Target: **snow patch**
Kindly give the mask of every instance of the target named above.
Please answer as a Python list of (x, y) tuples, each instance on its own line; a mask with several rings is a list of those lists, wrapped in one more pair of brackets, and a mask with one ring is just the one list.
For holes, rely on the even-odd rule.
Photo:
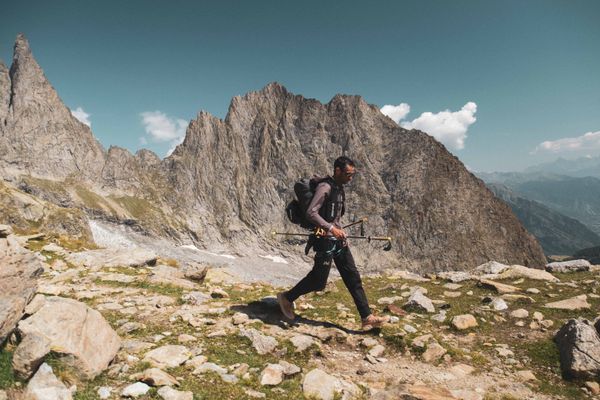
[(101, 226), (100, 224), (92, 220), (88, 221), (94, 242), (100, 247), (113, 248), (130, 248), (137, 247), (135, 243), (125, 237), (125, 236), (114, 229), (109, 229), (105, 226)]
[(288, 262), (283, 258), (278, 256), (268, 255), (262, 256), (264, 255), (260, 255), (261, 258), (270, 259), (272, 262), (277, 263), (288, 264)]
[(214, 256), (217, 256), (232, 259), (236, 259), (236, 257), (232, 255), (226, 254), (220, 254), (207, 251), (199, 249), (196, 246), (192, 245), (181, 245), (180, 248), (183, 248), (188, 249), (207, 254)]

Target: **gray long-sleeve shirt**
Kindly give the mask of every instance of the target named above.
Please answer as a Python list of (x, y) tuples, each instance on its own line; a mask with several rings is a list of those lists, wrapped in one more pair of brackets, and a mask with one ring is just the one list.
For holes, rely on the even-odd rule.
[[(339, 228), (341, 228), (340, 220), (341, 218), (341, 207), (339, 207), (332, 223), (326, 221), (319, 213), (320, 210), (328, 197), (331, 193), (331, 185), (325, 181), (318, 184), (311, 202), (307, 210), (306, 216), (307, 220), (314, 224), (316, 226), (325, 230), (330, 234), (330, 230), (332, 226)], [(337, 191), (338, 195), (341, 196), (341, 191)], [(336, 200), (340, 201), (342, 200), (338, 199)]]

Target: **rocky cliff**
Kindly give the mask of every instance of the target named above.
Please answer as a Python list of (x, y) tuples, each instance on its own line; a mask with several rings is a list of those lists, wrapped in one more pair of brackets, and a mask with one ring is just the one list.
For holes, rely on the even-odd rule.
[(337, 95), (327, 104), (290, 93), (281, 85), (273, 82), (261, 90), (233, 99), (225, 121), (203, 112), (189, 125), (185, 141), (162, 164), (179, 197), (177, 202), (197, 211), (198, 225), (207, 230), (205, 235), (217, 235), (227, 240), (247, 242), (256, 233), (265, 237), (272, 228), (285, 229), (286, 225), (283, 209), (292, 196), (291, 187), (299, 177), (330, 173), (334, 159), (343, 153), (356, 160), (359, 173), (348, 190), (349, 216), (368, 216), (370, 233), (389, 234), (395, 238), (395, 249), (386, 260), (380, 250), (361, 245), (362, 263), (372, 270), (389, 261), (431, 270), (468, 268), (491, 259), (520, 264), (541, 266), (544, 258), (540, 247), (522, 226), (506, 205), (496, 199), (493, 194), (438, 142), (423, 132), (402, 129), (358, 96)]
[(4, 170), (4, 177), (25, 172), (34, 176), (55, 179), (63, 179), (73, 174), (88, 178), (96, 177), (104, 163), (104, 149), (94, 137), (89, 127), (80, 122), (72, 116), (69, 110), (63, 103), (32, 55), (28, 42), (23, 35), (19, 35), (15, 43), (13, 62), (9, 72), (4, 64), (0, 64), (0, 155), (0, 165)]
[[(73, 199), (70, 204), (96, 216), (108, 216), (114, 220), (134, 222), (144, 230), (177, 238), (192, 238), (199, 246), (229, 248), (248, 253), (265, 246), (285, 246), (270, 238), (270, 230), (294, 230), (285, 218), (283, 209), (292, 196), (292, 184), (301, 177), (331, 173), (333, 160), (343, 153), (356, 160), (359, 173), (347, 191), (348, 218), (369, 216), (368, 233), (394, 236), (394, 249), (387, 254), (363, 242), (354, 242), (357, 258), (363, 268), (374, 270), (401, 265), (425, 271), (471, 268), (489, 260), (540, 267), (544, 264), (544, 256), (537, 242), (523, 227), (505, 204), (495, 198), (493, 194), (438, 142), (423, 132), (403, 129), (358, 96), (337, 95), (327, 104), (290, 93), (278, 83), (271, 83), (261, 90), (233, 99), (224, 121), (201, 111), (190, 123), (184, 142), (168, 157), (161, 161), (152, 152), (140, 151), (135, 155), (114, 146), (106, 154), (88, 128), (73, 118), (46, 79), (31, 54), (26, 40), (20, 35), (15, 46), (15, 57), (8, 76), (0, 68), (0, 101), (6, 104), (6, 88), (10, 87), (8, 106), (0, 107), (3, 128), (0, 132), (0, 168), (5, 168), (4, 176), (28, 175), (66, 181), (64, 191)], [(70, 202), (41, 188), (45, 200), (60, 199), (62, 204)]]

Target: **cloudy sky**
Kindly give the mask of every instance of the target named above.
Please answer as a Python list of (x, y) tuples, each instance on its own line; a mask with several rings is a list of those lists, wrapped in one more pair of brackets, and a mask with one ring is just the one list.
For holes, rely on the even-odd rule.
[(295, 93), (327, 102), (337, 93), (359, 94), (403, 127), (424, 130), (442, 142), (471, 169), (481, 171), (512, 171), (555, 158), (600, 155), (600, 2), (576, 0), (481, 1), (476, 0), (337, 2), (307, 1), (223, 1), (219, 2), (134, 0), (93, 2), (89, 1), (20, 1), (2, 5), (0, 16), (0, 59), (10, 65), (14, 40), (19, 31), (25, 34), (39, 63), (65, 103), (79, 119), (88, 124), (105, 147), (114, 144), (130, 149), (149, 148), (163, 156), (181, 141), (188, 123), (201, 109), (223, 118), (226, 114), (231, 97), (261, 88), (276, 80)]

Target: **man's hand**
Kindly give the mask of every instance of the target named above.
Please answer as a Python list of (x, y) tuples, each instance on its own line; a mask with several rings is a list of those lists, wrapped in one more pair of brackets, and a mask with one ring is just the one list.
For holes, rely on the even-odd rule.
[(343, 240), (346, 239), (347, 235), (344, 231), (345, 230), (335, 227), (334, 226), (331, 230), (332, 235), (337, 239), (339, 240)]

